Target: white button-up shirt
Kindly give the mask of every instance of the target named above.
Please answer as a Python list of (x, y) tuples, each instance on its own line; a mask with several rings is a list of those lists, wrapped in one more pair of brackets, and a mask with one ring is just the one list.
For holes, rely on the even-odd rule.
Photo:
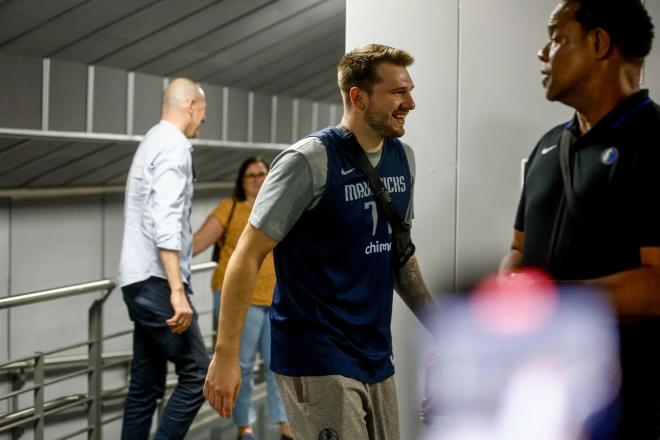
[(124, 213), (124, 230), (118, 277), (118, 286), (125, 286), (154, 276), (167, 279), (159, 255), (159, 249), (178, 250), (183, 281), (190, 285), (192, 249), (192, 231), (190, 219), (193, 191), (192, 147), (190, 142), (180, 130), (171, 123), (162, 120), (149, 130), (138, 147), (131, 166), (126, 185)]

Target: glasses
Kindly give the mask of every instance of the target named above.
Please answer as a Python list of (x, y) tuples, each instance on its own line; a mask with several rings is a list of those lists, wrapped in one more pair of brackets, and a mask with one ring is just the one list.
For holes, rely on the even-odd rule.
[(251, 179), (262, 178), (266, 176), (268, 174), (265, 172), (261, 172), (257, 173), (248, 173), (244, 174), (244, 178), (247, 179)]

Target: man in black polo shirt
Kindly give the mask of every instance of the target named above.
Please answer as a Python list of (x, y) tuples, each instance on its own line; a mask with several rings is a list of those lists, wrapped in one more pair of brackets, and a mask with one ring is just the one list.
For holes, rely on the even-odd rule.
[(565, 104), (577, 110), (574, 119), (547, 132), (530, 155), (525, 172), (525, 182), (517, 214), (511, 251), (503, 258), (500, 270), (504, 272), (525, 266), (541, 267), (557, 280), (577, 282), (598, 287), (609, 297), (619, 318), (621, 339), (621, 358), (623, 377), (619, 439), (660, 439), (660, 109), (639, 86), (644, 59), (650, 52), (653, 36), (651, 19), (640, 0), (563, 0), (551, 15), (548, 28), (550, 40), (539, 53), (547, 99)]

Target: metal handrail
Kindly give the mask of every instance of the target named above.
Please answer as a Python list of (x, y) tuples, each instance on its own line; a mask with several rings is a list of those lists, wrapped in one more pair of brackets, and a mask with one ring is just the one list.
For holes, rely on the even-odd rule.
[[(44, 290), (9, 296), (4, 298), (0, 298), (0, 310), (3, 309), (46, 301), (66, 297), (105, 290), (111, 290), (116, 287), (116, 283), (112, 280), (108, 279), (101, 280)], [(190, 268), (193, 273), (210, 269), (215, 267), (218, 264), (214, 262), (208, 262), (194, 265)]]
[(29, 392), (38, 389), (38, 386), (32, 386), (30, 387), (24, 387), (19, 390), (13, 391), (4, 395), (0, 396), (0, 401), (7, 400)]
[(76, 437), (80, 434), (88, 433), (94, 429), (93, 427), (88, 425), (89, 426), (87, 426), (76, 431), (74, 431), (63, 436), (57, 438), (52, 440), (64, 440)]
[(115, 285), (113, 281), (107, 279), (93, 282), (84, 283), (52, 289), (37, 291), (8, 297), (0, 299), (0, 309), (8, 308), (46, 301), (80, 294), (95, 292), (102, 290), (107, 290), (114, 289)]
[(191, 272), (193, 273), (207, 270), (215, 268), (217, 265), (217, 263), (212, 261), (210, 262), (202, 263), (191, 266)]
[[(45, 415), (51, 415), (73, 407), (80, 406), (90, 400), (85, 394), (76, 394), (61, 397), (44, 403)], [(32, 422), (36, 419), (34, 407), (29, 407), (10, 414), (5, 414), (0, 416), (0, 432), (5, 432), (10, 429), (18, 426), (22, 426)], [(103, 392), (103, 399), (115, 399), (119, 397), (125, 397), (128, 393), (128, 386), (117, 389)], [(253, 399), (257, 400), (265, 398), (266, 394), (266, 384), (262, 382), (255, 385), (253, 392)], [(165, 388), (169, 390), (174, 388), (177, 384), (176, 379), (171, 379), (166, 382)], [(123, 416), (119, 415), (107, 419), (103, 419), (102, 424), (106, 424), (121, 418)], [(66, 438), (73, 434), (89, 431), (91, 427), (86, 427), (79, 432), (71, 433), (63, 438)]]
[(70, 373), (58, 376), (53, 379), (48, 381), (44, 381), (43, 387), (48, 386), (68, 380), (72, 378), (86, 374), (89, 374), (93, 370), (89, 367), (82, 369), (77, 369)]
[[(45, 415), (52, 415), (57, 412), (73, 407), (82, 405), (91, 399), (85, 394), (73, 394), (54, 399), (44, 403)], [(28, 407), (16, 412), (7, 414), (0, 415), (0, 432), (5, 432), (9, 429), (30, 423), (35, 419), (35, 407)], [(124, 397), (128, 394), (128, 387), (122, 387), (122, 388), (106, 391), (102, 394), (103, 399), (114, 399)], [(254, 390), (254, 398), (257, 399), (265, 397), (265, 383), (260, 383), (255, 385)], [(167, 379), (165, 388), (169, 390), (173, 389), (177, 384), (177, 379)], [(103, 424), (108, 423), (108, 420), (104, 420)]]
[[(28, 409), (5, 414), (0, 417), (0, 433), (32, 423), (35, 440), (44, 440), (45, 417), (75, 406), (85, 405), (88, 419), (88, 427), (81, 432), (87, 431), (89, 439), (101, 439), (102, 413), (103, 399), (106, 395), (103, 389), (103, 369), (110, 364), (118, 364), (126, 361), (119, 356), (109, 363), (102, 350), (103, 341), (108, 338), (103, 336), (103, 305), (107, 299), (117, 286), (113, 280), (107, 279), (97, 281), (16, 295), (0, 299), (0, 310), (4, 309), (87, 293), (105, 291), (102, 295), (98, 296), (88, 310), (88, 339), (83, 342), (52, 350), (46, 353), (37, 351), (34, 355), (16, 359), (0, 364), (0, 371), (25, 368), (32, 370), (34, 386), (22, 387), (0, 397), (0, 400), (14, 399), (19, 395), (32, 391), (34, 406)], [(77, 370), (46, 382), (45, 371), (47, 356), (81, 346), (88, 346), (87, 359), (78, 357), (75, 361), (80, 362), (86, 360), (87, 368)], [(88, 392), (80, 401), (68, 401), (65, 405), (58, 406), (62, 399), (47, 402), (43, 399), (45, 387), (82, 374), (88, 374)], [(211, 269), (217, 266), (214, 261), (195, 265), (191, 267), (193, 273)], [(62, 365), (61, 358), (52, 364)], [(116, 337), (119, 333), (111, 336)]]
[[(87, 364), (88, 360), (88, 355), (72, 355), (68, 356), (63, 356), (55, 358), (45, 358), (45, 367), (51, 367), (61, 366), (70, 367), (79, 364)], [(0, 365), (0, 372), (7, 371), (23, 370), (34, 367), (33, 356), (30, 356), (29, 360), (17, 361), (7, 364)], [(109, 352), (103, 353), (102, 357), (105, 366), (109, 360), (130, 358), (132, 355), (132, 351), (128, 350), (123, 350), (121, 351)]]
[[(5, 431), (19, 425), (31, 422), (33, 417), (35, 416), (35, 407), (29, 407), (16, 412), (0, 416), (0, 428)], [(61, 397), (44, 403), (44, 407), (46, 415), (52, 415), (55, 410), (60, 410), (64, 407), (66, 410), (71, 406), (81, 405), (89, 398), (83, 394), (75, 394)]]
[(24, 356), (20, 358), (11, 360), (3, 363), (0, 363), (0, 370), (7, 368), (10, 368), (15, 365), (27, 364), (32, 365), (34, 364), (34, 354), (26, 356)]

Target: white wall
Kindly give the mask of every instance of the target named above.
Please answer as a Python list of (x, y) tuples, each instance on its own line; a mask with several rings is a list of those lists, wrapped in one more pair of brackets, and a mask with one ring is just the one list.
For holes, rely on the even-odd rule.
[[(436, 293), (453, 284), (454, 262), (454, 241), (456, 190), (457, 73), (458, 51), (458, 0), (438, 0), (431, 2), (401, 2), (390, 0), (348, 0), (347, 5), (347, 25), (346, 46), (349, 50), (365, 43), (379, 42), (407, 50), (416, 58), (415, 64), (409, 69), (415, 85), (413, 95), (417, 108), (408, 116), (404, 140), (412, 146), (416, 154), (417, 172), (415, 191), (415, 215), (413, 238), (418, 248), (417, 255), (429, 287)], [(420, 398), (415, 378), (422, 373), (416, 359), (421, 329), (417, 321), (397, 298), (392, 326), (402, 439), (412, 439), (416, 436)]]
[(536, 55), (547, 39), (546, 23), (554, 2), (521, 2), (517, 0), (462, 0), (460, 17), (459, 80), (458, 188), (457, 237), (457, 274), (459, 281), (467, 280), (478, 274), (496, 270), (498, 261), (510, 245), (520, 186), (520, 161), (527, 156), (542, 134), (553, 126), (570, 117), (570, 111), (564, 106), (546, 103), (541, 85), (540, 64)]
[[(536, 55), (547, 39), (547, 19), (556, 1), (484, 0), (411, 0), (405, 3), (395, 0), (347, 0), (347, 51), (364, 43), (378, 42), (407, 50), (416, 58), (416, 63), (409, 69), (417, 88), (412, 92), (418, 107), (408, 116), (406, 140), (416, 152), (418, 177), (415, 189), (415, 218), (413, 233), (424, 276), (431, 291), (439, 294), (495, 269), (510, 244), (520, 189), (520, 161), (527, 156), (543, 133), (555, 125), (571, 117), (572, 111), (561, 105), (546, 102), (541, 84), (540, 65)], [(421, 345), (417, 339), (420, 327), (401, 302), (395, 301), (393, 325), (402, 438), (414, 439), (420, 429), (417, 414), (421, 399), (420, 386), (414, 382), (422, 372), (412, 352)], [(660, 36), (647, 63), (646, 84), (656, 98), (660, 100)], [(647, 4), (660, 30), (660, 0), (647, 0)]]
[(657, 103), (660, 102), (660, 0), (646, 0), (645, 2), (650, 14), (654, 21), (656, 35), (652, 52), (647, 58), (645, 70), (645, 87), (650, 88), (651, 96)]

